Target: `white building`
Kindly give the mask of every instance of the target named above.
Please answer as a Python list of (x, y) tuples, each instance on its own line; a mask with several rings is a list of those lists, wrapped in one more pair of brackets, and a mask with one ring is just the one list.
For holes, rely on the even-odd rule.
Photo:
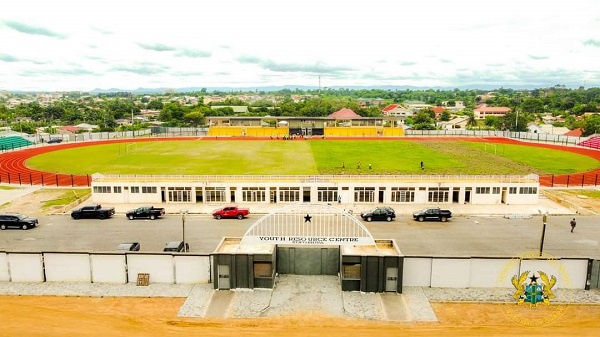
[(154, 176), (101, 175), (95, 174), (92, 181), (92, 201), (99, 203), (178, 203), (183, 204), (206, 203), (299, 203), (338, 202), (338, 195), (343, 203), (427, 204), (450, 204), (454, 203), (477, 204), (538, 204), (539, 180), (538, 175), (518, 176), (437, 176), (423, 175), (389, 176), (343, 175), (313, 176)]

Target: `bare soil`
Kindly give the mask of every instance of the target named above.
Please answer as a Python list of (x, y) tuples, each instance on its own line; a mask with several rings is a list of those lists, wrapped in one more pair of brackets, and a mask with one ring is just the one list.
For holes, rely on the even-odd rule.
[(591, 196), (584, 195), (586, 190), (581, 190), (578, 194), (578, 190), (544, 190), (543, 193), (545, 195), (551, 200), (580, 213), (583, 215), (595, 215), (600, 214), (600, 198)]
[(65, 193), (64, 191), (52, 189), (52, 190), (42, 189), (22, 197), (0, 207), (0, 210), (4, 212), (11, 212), (29, 215), (36, 214), (49, 214), (61, 209), (63, 208), (60, 206), (44, 209), (43, 206), (45, 202), (60, 198)]
[[(597, 336), (600, 329), (600, 306), (569, 306), (564, 315), (541, 326), (529, 327), (518, 324), (507, 314), (503, 304), (482, 304), (434, 303), (433, 307), (440, 322), (428, 323), (403, 323), (345, 319), (326, 317), (316, 313), (309, 313), (305, 315), (274, 318), (244, 319), (203, 319), (177, 318), (177, 313), (185, 299), (129, 298), (32, 297), (24, 296), (0, 296), (0, 321), (2, 325), (0, 336), (40, 336), (51, 337), (58, 336), (209, 336), (316, 336), (343, 337), (384, 335), (397, 336), (522, 336)], [(524, 308), (521, 314), (525, 317), (532, 314), (543, 315), (544, 308)]]

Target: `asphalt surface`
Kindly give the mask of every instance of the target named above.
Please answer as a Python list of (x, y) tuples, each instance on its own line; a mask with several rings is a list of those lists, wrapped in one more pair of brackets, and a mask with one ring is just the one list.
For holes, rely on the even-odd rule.
[[(408, 216), (400, 216), (391, 222), (363, 222), (375, 239), (394, 239), (403, 254), (409, 256), (504, 256), (512, 257), (539, 251), (543, 224), (540, 216), (524, 219), (509, 219), (498, 216), (494, 217), (467, 215), (454, 217), (446, 223), (436, 222), (417, 222)], [(19, 252), (65, 252), (70, 251), (93, 252), (114, 252), (119, 243), (135, 241), (141, 244), (141, 252), (152, 253), (161, 252), (166, 242), (183, 239), (183, 224), (181, 216), (168, 214), (163, 218), (155, 220), (127, 220), (123, 214), (117, 214), (112, 218), (105, 220), (73, 220), (67, 215), (39, 216), (40, 226), (30, 230), (13, 229), (0, 231), (0, 251)], [(574, 233), (570, 232), (569, 222), (573, 215), (548, 216), (543, 252), (558, 257), (589, 257), (600, 260), (600, 216), (577, 216), (577, 226)], [(216, 220), (208, 215), (187, 215), (185, 223), (185, 239), (190, 245), (190, 252), (206, 254), (212, 253), (223, 237), (242, 237), (246, 231), (263, 214), (253, 214), (244, 220), (230, 219)]]

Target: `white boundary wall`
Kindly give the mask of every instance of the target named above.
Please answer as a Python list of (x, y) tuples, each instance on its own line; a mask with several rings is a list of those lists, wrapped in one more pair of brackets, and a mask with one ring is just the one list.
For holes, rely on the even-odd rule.
[(0, 252), (0, 282), (6, 282), (10, 281), (9, 267), (8, 264), (8, 257), (6, 253)]
[(56, 253), (44, 253), (44, 264), (46, 279), (49, 282), (55, 281), (78, 282), (91, 282), (91, 277), (90, 258), (88, 254)]
[(123, 284), (127, 283), (127, 272), (126, 255), (90, 255), (91, 266), (92, 282), (95, 283), (116, 283)]
[(543, 271), (550, 276), (554, 275), (557, 279), (556, 288), (585, 289), (587, 278), (588, 259), (583, 258), (579, 259), (575, 258), (555, 259), (544, 260), (509, 258), (463, 257), (404, 257), (403, 282), (404, 286), (464, 288), (512, 287), (511, 278), (525, 271), (536, 272)]
[[(38, 282), (53, 281), (111, 283), (123, 284), (137, 282), (137, 273), (150, 273), (150, 283), (184, 284), (189, 283), (211, 283), (211, 260), (209, 255), (169, 254), (141, 254), (137, 253), (125, 254), (55, 253), (20, 253), (0, 252), (0, 282)], [(404, 257), (403, 286), (442, 287), (462, 288), (475, 287), (511, 287), (510, 278), (526, 270), (537, 273), (540, 269), (550, 276), (557, 276), (557, 288), (585, 289), (587, 278), (588, 258), (568, 258), (552, 260), (521, 259), (515, 258), (458, 257), (409, 257)]]
[(42, 254), (36, 253), (15, 253), (17, 254), (8, 253), (9, 271), (12, 282), (45, 282), (42, 258)]

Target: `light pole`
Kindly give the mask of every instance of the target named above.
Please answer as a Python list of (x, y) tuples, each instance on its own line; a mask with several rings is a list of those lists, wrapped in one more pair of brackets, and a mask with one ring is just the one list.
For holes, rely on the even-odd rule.
[(185, 239), (185, 226), (186, 214), (189, 212), (186, 210), (180, 210), (180, 212), (182, 219), (182, 239), (184, 246), (184, 252), (187, 252), (187, 245)]
[[(547, 220), (547, 211), (546, 213), (542, 215), (542, 220), (543, 224), (541, 238), (539, 252), (539, 253), (540, 258), (543, 254), (543, 247), (544, 243), (545, 235)], [(539, 210), (538, 211), (541, 215), (541, 211)]]

